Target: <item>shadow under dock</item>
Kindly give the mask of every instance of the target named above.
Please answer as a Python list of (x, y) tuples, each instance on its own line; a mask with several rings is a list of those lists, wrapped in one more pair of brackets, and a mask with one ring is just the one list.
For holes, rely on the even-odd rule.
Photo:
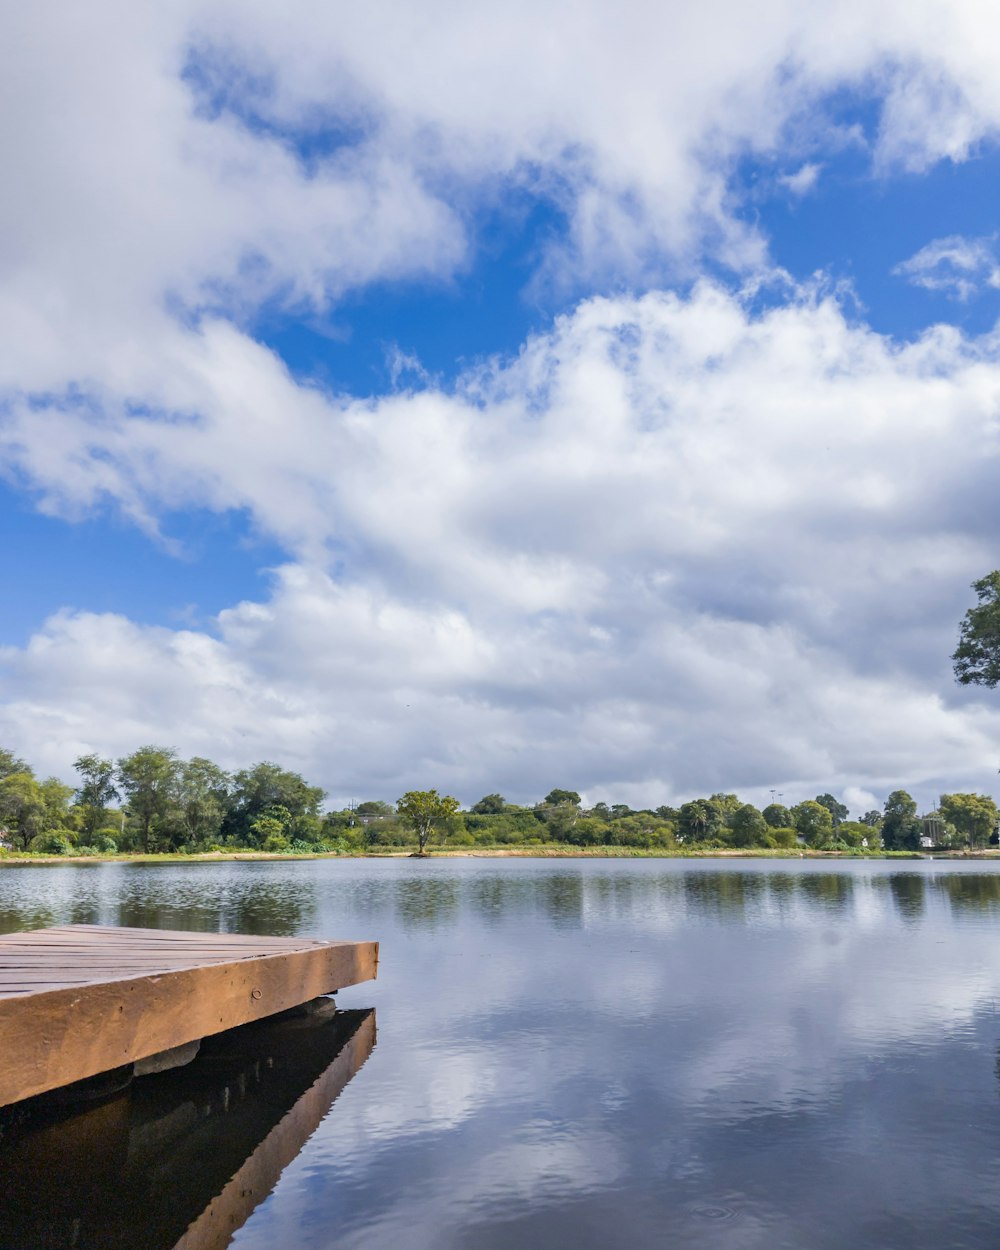
[(3, 1200), (0, 1206), (0, 1250), (221, 1250), (269, 1192), (372, 1051), (376, 1036), (374, 1011), (339, 1011), (326, 999), (311, 1014), (250, 1024), (205, 1040), (199, 1056), (188, 1066), (135, 1081), (123, 1092), (94, 1105), (59, 1111), (48, 1098), (27, 1105), (22, 1123), (8, 1129), (0, 1147)]

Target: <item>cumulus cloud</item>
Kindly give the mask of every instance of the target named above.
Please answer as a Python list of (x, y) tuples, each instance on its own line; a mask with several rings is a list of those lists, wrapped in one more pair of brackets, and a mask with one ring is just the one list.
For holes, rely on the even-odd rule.
[(547, 202), (557, 219), (535, 277), (578, 291), (697, 274), (704, 259), (756, 278), (767, 268), (766, 242), (744, 221), (733, 169), (747, 153), (795, 169), (787, 189), (808, 191), (843, 94), (872, 103), (879, 120), (866, 142), (880, 171), (967, 158), (1000, 124), (995, 16), (971, 0), (846, 0), (818, 15), (788, 1), (610, 8), (604, 1), (340, 6), (213, 0), (156, 6), (105, 2), (9, 9), (0, 48), (4, 185), (0, 218), (0, 465), (49, 512), (73, 520), (109, 502), (159, 542), (172, 508), (241, 509), (289, 554), (265, 600), (232, 605), (207, 632), (146, 626), (72, 607), (2, 654), (3, 735), (58, 771), (83, 747), (117, 751), (151, 738), (235, 762), (279, 752), (344, 797), (436, 782), (471, 798), (498, 785), (520, 798), (565, 781), (599, 796), (651, 802), (720, 786), (884, 789), (889, 784), (979, 784), (992, 770), (997, 715), (949, 688), (946, 657), (967, 582), (994, 563), (997, 345), (940, 328), (903, 348), (849, 323), (835, 303), (803, 291), (761, 316), (712, 284), (690, 294), (581, 300), (513, 359), (486, 362), (444, 386), (400, 352), (394, 378), (416, 387), (363, 401), (301, 384), (251, 333), (261, 307), (321, 307), (371, 283), (449, 277), (472, 262), (477, 212), (516, 191)]
[(766, 242), (745, 220), (731, 173), (746, 154), (799, 165), (788, 186), (802, 192), (839, 123), (832, 101), (850, 96), (871, 101), (880, 120), (868, 143), (879, 168), (965, 158), (1000, 123), (1000, 90), (991, 57), (993, 18), (974, 3), (846, 1), (820, 15), (784, 0), (767, 0), (750, 11), (724, 0), (694, 7), (635, 4), (623, 13), (598, 0), (486, 6), (434, 0), (418, 9), (389, 0), (350, 9), (294, 0), (277, 15), (268, 5), (214, 0), (155, 6), (104, 2), (85, 10), (65, 2), (45, 13), (24, 5), (5, 13), (0, 53), (0, 101), (11, 124), (0, 139), (5, 191), (0, 208), (0, 388), (50, 392), (93, 383), (121, 390), (122, 376), (154, 354), (167, 374), (177, 355), (199, 350), (188, 332), (207, 314), (247, 326), (262, 304), (324, 306), (347, 291), (378, 281), (450, 276), (472, 262), (476, 214), (485, 203), (502, 210), (512, 188), (547, 202), (566, 228), (552, 230), (535, 278), (581, 290), (695, 274), (705, 256), (741, 272), (767, 266)]
[(994, 61), (998, 19), (973, 0), (847, 1), (819, 13), (786, 0), (765, 0), (751, 11), (728, 0), (689, 6), (640, 3), (623, 12), (597, 0), (491, 6), (432, 0), (418, 8), (390, 0), (351, 8), (291, 0), (279, 13), (256, 0), (184, 0), (165, 6), (104, 2), (95, 6), (17, 7), (5, 14), (0, 63), (4, 115), (15, 120), (1, 140), (5, 193), (0, 210), (0, 335), (8, 354), (0, 380), (31, 386), (87, 376), (171, 333), (166, 311), (215, 309), (240, 319), (266, 300), (319, 303), (374, 280), (452, 273), (469, 261), (474, 210), (514, 186), (545, 199), (566, 219), (566, 231), (553, 233), (544, 268), (549, 277), (575, 286), (693, 272), (703, 254), (743, 270), (765, 262), (766, 242), (741, 220), (729, 173), (744, 154), (801, 160), (802, 179), (836, 119), (826, 102), (851, 92), (874, 103), (880, 119), (871, 141), (878, 164), (922, 168), (942, 158), (962, 159), (998, 130), (1000, 94)]
[(965, 301), (977, 294), (985, 286), (993, 288), (1000, 287), (1000, 266), (997, 259), (995, 238), (968, 238), (956, 235), (934, 240), (894, 268), (893, 273), (908, 279), (912, 284), (931, 291), (939, 291), (957, 300)]
[[(470, 800), (498, 786), (523, 799), (578, 780), (592, 796), (656, 803), (729, 786), (763, 798), (772, 784), (791, 796), (850, 785), (875, 795), (895, 786), (988, 786), (993, 775), (999, 713), (952, 691), (947, 659), (970, 581), (993, 561), (1000, 377), (993, 336), (973, 341), (941, 327), (903, 348), (847, 320), (835, 302), (803, 290), (791, 304), (755, 314), (722, 288), (702, 283), (691, 295), (588, 300), (511, 358), (473, 369), (448, 390), (429, 388), (360, 402), (299, 387), (275, 356), (221, 322), (202, 327), (197, 353), (167, 379), (134, 373), (128, 402), (13, 404), (0, 433), (2, 452), (58, 512), (109, 496), (157, 525), (164, 512), (187, 505), (244, 509), (293, 554), (266, 599), (223, 611), (211, 633), (146, 627), (78, 612), (56, 616), (24, 647), (3, 653), (4, 734), (58, 767), (78, 749), (163, 738), (230, 762), (280, 751), (343, 797), (438, 783)], [(136, 402), (154, 392), (164, 408)]]

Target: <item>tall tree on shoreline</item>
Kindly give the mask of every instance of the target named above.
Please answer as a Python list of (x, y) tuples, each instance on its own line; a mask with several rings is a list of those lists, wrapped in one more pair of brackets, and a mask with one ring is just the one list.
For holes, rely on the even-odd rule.
[(994, 570), (971, 584), (978, 597), (978, 604), (968, 610), (960, 626), (959, 644), (952, 656), (955, 677), (959, 684), (980, 684), (994, 689), (1000, 681), (1000, 570)]
[(143, 851), (148, 852), (150, 848), (150, 833), (155, 823), (165, 815), (176, 799), (176, 785), (179, 766), (175, 749), (147, 745), (118, 761), (117, 780), (127, 800), (130, 812), (139, 825)]
[(250, 831), (254, 823), (262, 817), (272, 816), (275, 808), (285, 809), (291, 820), (290, 827), (285, 831), (296, 837), (300, 828), (316, 822), (324, 795), (323, 788), (310, 786), (300, 775), (269, 761), (261, 761), (250, 768), (237, 771), (232, 776), (229, 811), (223, 826), (223, 832), (229, 838), (237, 841), (251, 836)]
[(27, 850), (33, 838), (43, 831), (45, 826), (46, 808), (42, 788), (29, 771), (12, 772), (0, 780), (0, 827), (4, 827), (22, 850)]
[(881, 832), (884, 847), (888, 850), (919, 850), (922, 824), (917, 816), (917, 804), (906, 791), (896, 790), (889, 795), (884, 806), (884, 815)]
[(440, 797), (435, 789), (424, 792), (411, 791), (405, 794), (398, 800), (397, 810), (404, 823), (416, 833), (418, 840), (418, 856), (426, 855), (426, 844), (435, 827), (448, 822), (459, 808), (459, 801), (451, 796)]
[(104, 759), (94, 754), (87, 754), (74, 761), (74, 768), (81, 776), (81, 784), (76, 792), (76, 798), (83, 814), (83, 832), (87, 841), (91, 841), (103, 823), (107, 807), (112, 800), (120, 797), (115, 782), (115, 764), (109, 759)]
[(815, 801), (830, 811), (834, 828), (838, 827), (849, 815), (849, 810), (846, 805), (842, 804), (831, 794), (826, 793), (821, 795), (817, 795)]
[(181, 762), (178, 769), (178, 795), (187, 841), (192, 844), (205, 843), (217, 838), (228, 809), (230, 777), (227, 773), (211, 761), (203, 757), (192, 757), (189, 761)]
[(941, 816), (955, 827), (971, 847), (985, 846), (996, 829), (1000, 813), (992, 797), (974, 793), (942, 794), (939, 805)]

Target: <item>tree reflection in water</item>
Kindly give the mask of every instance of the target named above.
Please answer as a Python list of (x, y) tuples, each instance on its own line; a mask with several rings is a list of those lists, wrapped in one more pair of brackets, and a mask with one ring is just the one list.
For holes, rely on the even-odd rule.
[(579, 873), (555, 873), (540, 880), (538, 892), (542, 913), (551, 920), (555, 928), (582, 928), (584, 903), (583, 880)]
[(992, 910), (1000, 907), (1000, 875), (992, 872), (948, 874), (935, 878), (934, 883), (936, 888), (944, 892), (955, 912)]
[(845, 914), (852, 908), (854, 900), (854, 878), (848, 874), (828, 872), (805, 872), (798, 879), (799, 889), (803, 897), (813, 904), (820, 906), (828, 912)]
[(306, 869), (291, 880), (260, 872), (260, 865), (247, 863), (232, 867), (247, 874), (237, 888), (214, 873), (215, 865), (186, 865), (183, 871), (191, 877), (170, 891), (169, 902), (164, 904), (156, 877), (159, 867), (129, 874), (110, 923), (128, 927), (181, 929), (202, 932), (229, 932), (257, 935), (292, 936), (306, 930), (316, 910), (316, 880), (307, 863), (295, 867)]
[(702, 917), (732, 920), (736, 917), (744, 918), (749, 904), (759, 905), (766, 891), (766, 882), (763, 874), (757, 873), (697, 871), (686, 874), (683, 880), (685, 899), (689, 910)]
[(460, 884), (455, 880), (437, 876), (421, 877), (400, 880), (396, 887), (396, 914), (405, 928), (433, 930), (453, 922), (458, 914)]
[(923, 916), (926, 906), (926, 882), (924, 876), (914, 873), (901, 873), (885, 877), (894, 904), (898, 913), (905, 922), (916, 922)]
[[(572, 867), (538, 875), (474, 876), (465, 879), (421, 862), (418, 874), (395, 881), (395, 911), (404, 928), (429, 931), (455, 926), (464, 907), (492, 925), (519, 916), (544, 917), (557, 928), (582, 928), (589, 917), (626, 919), (639, 913), (683, 911), (695, 918), (732, 923), (768, 909), (783, 915), (800, 906), (830, 914), (848, 915), (854, 904), (854, 878), (844, 872), (767, 870), (738, 871), (728, 864), (724, 872), (706, 868), (653, 876), (648, 870), (632, 874), (625, 871), (591, 878)], [(908, 885), (901, 891), (914, 890), (913, 907), (917, 907), (915, 887)]]
[(19, 932), (24, 930), (51, 926), (57, 923), (55, 910), (43, 907), (34, 907), (29, 909), (17, 908), (0, 908), (0, 934)]

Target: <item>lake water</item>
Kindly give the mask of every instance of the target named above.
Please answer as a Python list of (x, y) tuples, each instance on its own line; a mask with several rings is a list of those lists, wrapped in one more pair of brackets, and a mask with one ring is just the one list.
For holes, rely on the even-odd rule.
[(615, 1246), (907, 1250), (997, 1246), (1000, 1235), (1000, 872), (988, 865), (919, 862), (687, 861), (401, 860), (29, 868), (0, 870), (0, 930), (79, 922), (381, 940), (380, 980), (339, 994), (342, 1008), (376, 1008), (377, 1043), (273, 1189), (234, 1236), (240, 1250), (292, 1248), (585, 1250)]

